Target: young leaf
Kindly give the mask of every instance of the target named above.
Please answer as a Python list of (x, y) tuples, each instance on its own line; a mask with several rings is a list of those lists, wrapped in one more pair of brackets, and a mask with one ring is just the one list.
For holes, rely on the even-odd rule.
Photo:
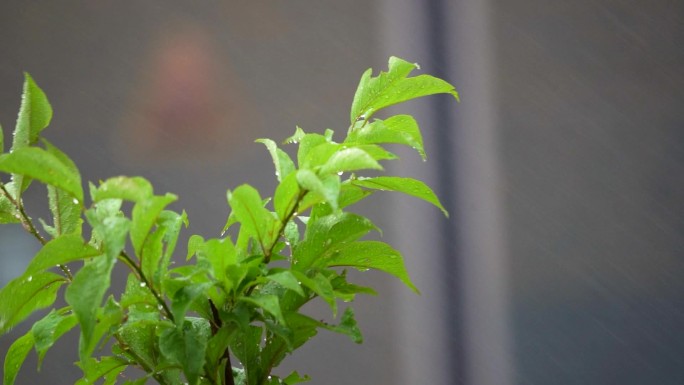
[[(301, 169), (296, 172), (297, 181), (301, 187), (314, 193), (314, 195), (308, 194), (309, 199), (315, 200), (311, 204), (317, 203), (316, 199), (322, 199), (329, 204), (336, 211), (338, 207), (338, 201), (341, 185), (339, 176), (335, 174), (330, 174), (319, 177), (317, 174), (310, 170), (306, 169)], [(310, 205), (304, 202), (300, 206), (301, 211), (305, 210)]]
[(8, 385), (13, 385), (17, 375), (24, 361), (34, 344), (34, 339), (32, 334), (30, 331), (16, 340), (9, 348), (5, 357), (4, 366), (3, 384)]
[(182, 367), (189, 385), (197, 385), (205, 360), (205, 354), (208, 341), (211, 335), (209, 323), (205, 319), (197, 318), (189, 318), (183, 322), (182, 327), (170, 328), (164, 331), (160, 336), (159, 345), (162, 354), (170, 360), (178, 364)]
[(72, 282), (68, 287), (65, 293), (65, 298), (68, 304), (72, 307), (81, 327), (81, 360), (88, 358), (86, 352), (94, 339), (94, 332), (97, 320), (97, 314), (105, 294), (110, 285), (111, 265), (106, 263), (106, 259), (100, 258), (87, 264), (80, 270), (75, 275)]
[(358, 148), (346, 148), (335, 152), (321, 168), (321, 173), (325, 174), (359, 170), (364, 169), (375, 169), (382, 170), (382, 166), (370, 155), (366, 152)]
[(363, 338), (360, 330), (354, 317), (354, 313), (352, 308), (348, 307), (343, 314), (339, 325), (326, 325), (325, 328), (332, 331), (343, 334), (348, 335), (355, 343), (359, 344), (363, 342)]
[(429, 95), (443, 93), (452, 94), (458, 101), (458, 94), (452, 85), (440, 79), (427, 75), (421, 75), (411, 78), (407, 78), (410, 72), (419, 66), (396, 57), (390, 57), (388, 72), (381, 72), (378, 76), (373, 78), (371, 69), (367, 70), (363, 75), (354, 97), (351, 110), (350, 119), (352, 124), (358, 121), (367, 121), (374, 113), (383, 108), (409, 100)]
[(373, 230), (379, 229), (368, 219), (358, 215), (350, 213), (337, 213), (318, 218), (317, 220), (311, 220), (307, 226), (304, 239), (297, 248), (293, 256), (294, 268), (300, 271), (304, 271), (318, 260), (328, 258), (340, 245), (354, 241), (359, 239)]
[(143, 366), (152, 368), (156, 366), (158, 353), (155, 351), (158, 339), (156, 332), (157, 328), (160, 327), (160, 321), (143, 319), (134, 320), (130, 320), (123, 324), (117, 331), (117, 339), (123, 346), (126, 350), (131, 352)]
[(277, 295), (263, 294), (257, 295), (253, 294), (250, 296), (243, 296), (240, 300), (251, 304), (256, 306), (275, 317), (275, 318), (281, 325), (285, 325), (285, 320), (283, 317), (281, 309)]
[(112, 269), (125, 244), (127, 234), (130, 227), (130, 220), (119, 216), (115, 210), (116, 205), (110, 207), (108, 203), (116, 203), (116, 200), (106, 200), (98, 203), (95, 208), (86, 211), (86, 217), (103, 241), (104, 255), (89, 262), (75, 275), (72, 282), (65, 292), (65, 299), (72, 307), (81, 327), (81, 359), (92, 345), (97, 319), (97, 315), (105, 294), (110, 285)]
[(83, 221), (81, 217), (82, 203), (76, 200), (65, 191), (53, 186), (47, 185), (49, 206), (53, 217), (53, 226), (56, 236), (67, 234), (81, 234)]
[(105, 377), (105, 384), (114, 384), (111, 380), (107, 381), (107, 379), (111, 379), (112, 376), (116, 377), (120, 373), (129, 365), (133, 364), (132, 363), (119, 357), (102, 357), (100, 362), (93, 358), (88, 358), (82, 361), (78, 364), (84, 372), (84, 377), (77, 381), (75, 385), (85, 385), (94, 384), (99, 379)]
[(213, 283), (205, 282), (201, 283), (191, 284), (180, 288), (174, 293), (171, 305), (172, 312), (177, 325), (183, 325), (185, 315), (188, 310), (194, 301), (201, 297), (206, 297), (206, 293)]
[(0, 335), (4, 334), (35, 311), (52, 305), (56, 299), (57, 292), (61, 285), (65, 283), (66, 279), (59, 275), (48, 272), (38, 272), (31, 275), (26, 274), (12, 280), (4, 287), (0, 291)]
[[(5, 193), (0, 192), (0, 224), (12, 223), (16, 223), (20, 222), (18, 211), (9, 199), (3, 194)], [(10, 189), (8, 183), (8, 191)]]
[(293, 270), (292, 272), (304, 288), (305, 287), (310, 290), (323, 299), (329, 305), (334, 317), (337, 313), (337, 306), (335, 294), (331, 284), (328, 278), (321, 274), (315, 274), (312, 279), (302, 272)]
[(289, 375), (285, 378), (284, 378), (282, 383), (285, 385), (294, 385), (299, 383), (311, 381), (309, 380), (311, 379), (308, 375), (300, 376), (298, 372), (294, 371)]
[(298, 280), (293, 274), (290, 270), (282, 269), (272, 269), (271, 273), (265, 277), (268, 279), (275, 282), (286, 288), (291, 290), (297, 293), (302, 296), (304, 296), (304, 293)]
[(257, 139), (256, 142), (264, 144), (267, 148), (273, 160), (275, 166), (276, 172), (276, 176), (278, 181), (282, 181), (286, 177), (293, 171), (295, 170), (295, 166), (293, 162), (287, 153), (280, 149), (274, 141), (270, 139)]
[(377, 177), (373, 178), (361, 178), (351, 181), (355, 185), (377, 190), (396, 191), (410, 195), (426, 201), (437, 207), (448, 217), (448, 213), (430, 187), (423, 182), (412, 178), (398, 177)]
[(314, 148), (322, 144), (329, 143), (329, 142), (323, 135), (317, 134), (303, 134), (298, 137), (299, 146), (297, 154), (297, 159), (299, 167), (302, 168), (308, 167), (307, 160), (311, 161), (310, 151)]
[(406, 145), (416, 150), (425, 161), (426, 157), (423, 145), (423, 140), (417, 123), (414, 118), (409, 115), (397, 115), (384, 120), (377, 120), (351, 132), (344, 143), (353, 144), (377, 144), (392, 143)]
[(22, 101), (15, 129), (12, 151), (36, 143), (42, 130), (48, 126), (52, 117), (52, 108), (43, 90), (39, 87), (28, 73), (24, 73), (25, 77), (23, 88)]
[(140, 256), (142, 249), (144, 243), (162, 210), (169, 204), (177, 200), (177, 196), (172, 194), (167, 194), (162, 196), (153, 196), (137, 202), (133, 208), (132, 213), (132, 221), (130, 231), (130, 236), (136, 255)]
[(26, 269), (25, 275), (30, 275), (51, 268), (60, 264), (66, 264), (73, 261), (84, 259), (100, 255), (100, 251), (85, 243), (81, 236), (76, 234), (67, 234), (54, 239), (48, 242), (35, 256), (31, 261)]
[(274, 208), (280, 220), (285, 221), (288, 214), (290, 214), (295, 207), (300, 193), (300, 189), (297, 180), (297, 173), (291, 173), (280, 182), (275, 191), (274, 196)]
[(63, 311), (56, 311), (53, 309), (49, 314), (42, 319), (38, 321), (32, 326), (31, 333), (33, 334), (35, 342), (35, 349), (38, 354), (38, 367), (40, 368), (41, 364), (46, 353), (61, 336), (76, 326), (77, 321), (73, 313), (66, 313)]
[(159, 287), (162, 274), (157, 274), (160, 270), (160, 263), (162, 259), (163, 249), (163, 240), (167, 229), (163, 227), (159, 227), (147, 236), (145, 240), (141, 251), (139, 255), (140, 265), (144, 275), (151, 281), (150, 284), (154, 287)]
[(257, 190), (248, 185), (241, 185), (229, 194), (229, 203), (236, 218), (242, 225), (241, 232), (245, 230), (247, 235), (255, 240), (265, 254), (278, 237), (278, 225), (279, 221), (263, 206), (263, 202)]
[(341, 246), (329, 259), (322, 260), (326, 267), (347, 266), (362, 269), (374, 269), (386, 272), (398, 278), (414, 291), (418, 294), (418, 290), (411, 281), (405, 268), (401, 254), (386, 243), (375, 241), (358, 241)]
[[(0, 155), (0, 170), (14, 175), (27, 176), (41, 181), (45, 183), (59, 188), (69, 193), (80, 202), (84, 201), (80, 175), (65, 164), (56, 156), (43, 149), (36, 147), (23, 147), (6, 154)], [(15, 178), (14, 183), (18, 182)]]
[(93, 191), (92, 198), (94, 202), (98, 202), (102, 200), (115, 198), (129, 201), (138, 202), (145, 200), (153, 196), (153, 188), (149, 181), (141, 177), (130, 177), (120, 176), (110, 178), (103, 182), (97, 189)]
[[(52, 109), (44, 92), (41, 90), (28, 73), (24, 73), (25, 78), (23, 87), (22, 100), (14, 132), (11, 152), (25, 148), (36, 143), (42, 130), (48, 126), (52, 117)], [(13, 188), (10, 191), (14, 198), (19, 198), (21, 194), (28, 185), (31, 178), (22, 173), (12, 173)]]

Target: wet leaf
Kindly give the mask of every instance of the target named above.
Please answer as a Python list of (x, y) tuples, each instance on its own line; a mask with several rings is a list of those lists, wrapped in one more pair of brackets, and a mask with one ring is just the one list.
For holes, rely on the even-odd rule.
[(14, 385), (16, 377), (24, 361), (34, 344), (34, 339), (32, 334), (30, 331), (16, 340), (9, 348), (5, 357), (4, 366), (3, 384), (8, 385)]
[(344, 245), (337, 250), (330, 258), (324, 261), (327, 267), (345, 266), (352, 267), (359, 269), (374, 269), (386, 272), (398, 278), (414, 291), (418, 294), (418, 290), (411, 281), (404, 265), (403, 259), (400, 253), (385, 243), (376, 241), (359, 241)]
[(448, 213), (430, 187), (423, 182), (412, 178), (398, 177), (385, 177), (365, 178), (361, 178), (351, 181), (355, 185), (373, 189), (380, 190), (401, 192), (418, 198), (428, 202), (437, 207), (448, 217)]
[(350, 120), (352, 124), (369, 119), (374, 113), (383, 108), (406, 101), (429, 95), (443, 93), (450, 94), (458, 100), (458, 95), (453, 86), (445, 81), (429, 75), (421, 75), (410, 78), (406, 77), (419, 66), (396, 57), (390, 57), (388, 72), (382, 72), (376, 77), (372, 77), (372, 69), (367, 70), (362, 77), (353, 100), (350, 116)]
[(35, 274), (23, 275), (10, 281), (7, 285), (0, 290), (0, 335), (6, 333), (14, 326), (25, 319), (32, 313), (37, 310), (50, 306), (55, 302), (58, 289), (66, 282), (65, 278), (59, 275), (48, 272), (36, 272)]
[(149, 181), (141, 177), (131, 177), (120, 176), (107, 179), (92, 193), (92, 198), (95, 203), (105, 199), (120, 199), (135, 202), (140, 202), (153, 196), (153, 188)]
[(274, 141), (270, 139), (257, 139), (256, 142), (264, 144), (267, 148), (273, 160), (274, 166), (275, 164), (276, 174), (278, 181), (282, 181), (286, 177), (293, 171), (296, 169), (294, 163), (287, 153), (280, 149)]
[(49, 241), (35, 256), (31, 261), (28, 266), (25, 273), (29, 275), (54, 267), (60, 264), (66, 264), (73, 261), (80, 260), (100, 255), (100, 251), (85, 243), (81, 236), (77, 234), (67, 234)]
[[(0, 155), (0, 170), (14, 175), (25, 176), (38, 180), (61, 189), (70, 194), (80, 202), (84, 201), (80, 175), (65, 164), (56, 156), (43, 149), (36, 147), (23, 147), (6, 154)], [(14, 178), (15, 183), (18, 181)]]

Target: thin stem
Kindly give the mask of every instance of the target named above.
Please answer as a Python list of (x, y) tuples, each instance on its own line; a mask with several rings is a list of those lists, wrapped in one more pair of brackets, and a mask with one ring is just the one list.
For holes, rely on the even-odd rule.
[[(299, 205), (302, 200), (308, 192), (307, 190), (301, 190), (298, 195), (294, 205), (283, 221), (282, 220), (280, 228), (278, 231), (279, 235), (284, 237), (284, 232), (285, 228), (292, 218), (297, 211)], [(271, 245), (265, 253), (264, 263), (269, 263), (271, 255), (277, 243), (276, 239)]]
[[(48, 242), (38, 231), (31, 220), (28, 216), (20, 200), (14, 198), (9, 192), (4, 184), (0, 182), (0, 190), (3, 194), (15, 207), (19, 213), (18, 219), (19, 219), (23, 228), (32, 235), (43, 245), (44, 245)], [(70, 282), (74, 279), (70, 271), (65, 265), (59, 264), (58, 266), (62, 271)]]
[(175, 322), (174, 316), (165, 301), (161, 297), (159, 293), (155, 290), (151, 283), (145, 275), (142, 270), (131, 258), (125, 251), (120, 252), (120, 257), (124, 260), (125, 264), (131, 268), (150, 291), (153, 295), (160, 306), (162, 307), (167, 318), (173, 322)]

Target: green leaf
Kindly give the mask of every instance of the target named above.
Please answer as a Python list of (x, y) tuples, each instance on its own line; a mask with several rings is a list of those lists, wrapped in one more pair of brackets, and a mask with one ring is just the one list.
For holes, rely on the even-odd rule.
[[(5, 193), (0, 192), (0, 224), (13, 223), (19, 223), (20, 221), (18, 211), (12, 203), (4, 194)], [(9, 187), (10, 184), (6, 185), (8, 190), (12, 190)]]
[(182, 324), (182, 328), (179, 327), (166, 330), (161, 335), (159, 344), (162, 354), (181, 365), (189, 385), (195, 385), (197, 384), (205, 362), (205, 354), (208, 341), (211, 335), (209, 323), (205, 319), (195, 318), (189, 318)]
[(0, 170), (15, 175), (19, 175), (28, 176), (59, 188), (70, 194), (80, 202), (84, 201), (80, 175), (65, 164), (56, 156), (43, 149), (36, 147), (24, 147), (12, 151), (11, 153), (0, 155)]
[(266, 294), (264, 295), (252, 294), (251, 296), (247, 296), (240, 298), (240, 300), (249, 303), (258, 307), (275, 317), (275, 319), (282, 325), (286, 325), (285, 320), (282, 313), (278, 297), (275, 295)]
[(302, 296), (304, 296), (304, 293), (298, 280), (291, 271), (283, 269), (272, 269), (270, 274), (266, 276), (267, 279), (275, 282), (279, 284), (288, 289), (292, 290)]
[(251, 385), (258, 385), (258, 381), (260, 377), (261, 371), (260, 365), (259, 347), (261, 343), (262, 328), (255, 326), (248, 326), (247, 328), (238, 330), (231, 344), (231, 350), (242, 364), (245, 369), (247, 381), (246, 384)]
[(160, 263), (162, 259), (163, 249), (163, 240), (167, 229), (163, 227), (159, 227), (147, 236), (145, 240), (141, 251), (139, 255), (140, 265), (144, 275), (150, 280), (150, 284), (155, 288), (159, 287), (161, 282), (160, 281), (162, 275), (160, 271)]
[(34, 344), (34, 339), (32, 334), (30, 331), (16, 340), (9, 348), (5, 357), (4, 368), (3, 383), (6, 385), (13, 385), (17, 375), (24, 361)]
[(275, 166), (276, 172), (276, 176), (278, 181), (282, 181), (286, 177), (293, 171), (296, 169), (294, 163), (287, 153), (280, 149), (274, 141), (270, 139), (257, 139), (256, 142), (264, 144), (267, 148), (273, 160)]
[(359, 269), (374, 269), (386, 272), (398, 278), (414, 291), (418, 294), (418, 290), (410, 280), (400, 253), (385, 243), (376, 241), (359, 241), (344, 245), (335, 251), (330, 258), (324, 261), (327, 267), (346, 266), (353, 267)]
[(198, 261), (206, 260), (211, 266), (213, 277), (223, 283), (226, 279), (226, 270), (228, 266), (237, 264), (237, 252), (235, 246), (229, 238), (225, 238), (223, 239), (211, 239), (206, 241), (198, 250)]
[(100, 251), (85, 243), (79, 234), (67, 234), (54, 239), (45, 244), (30, 262), (25, 273), (29, 275), (63, 264), (100, 255)]
[(157, 222), (159, 229), (164, 229), (164, 235), (163, 240), (166, 245), (162, 257), (159, 268), (155, 273), (153, 277), (155, 282), (159, 283), (168, 270), (169, 265), (176, 247), (181, 228), (183, 225), (188, 226), (188, 221), (186, 212), (184, 211), (180, 214), (169, 210), (165, 210), (160, 213)]
[(297, 179), (297, 173), (291, 173), (280, 182), (275, 191), (274, 196), (274, 208), (280, 220), (284, 222), (287, 218), (287, 215), (291, 213), (297, 203), (299, 197), (300, 191), (299, 185)]
[(299, 167), (302, 168), (307, 167), (307, 160), (311, 159), (310, 153), (312, 149), (322, 144), (330, 144), (328, 140), (323, 136), (319, 134), (304, 134), (299, 137), (299, 146), (297, 155), (297, 159)]
[(424, 149), (422, 136), (417, 123), (413, 117), (409, 115), (397, 115), (384, 120), (376, 120), (357, 129), (351, 132), (344, 143), (355, 144), (381, 144), (390, 143), (406, 145), (416, 150), (425, 161), (426, 155)]
[(114, 198), (119, 199), (136, 202), (141, 202), (153, 196), (153, 188), (149, 181), (141, 177), (133, 177), (120, 176), (110, 178), (105, 181), (92, 193), (92, 198), (95, 203), (105, 199), (110, 199)]
[(373, 192), (359, 187), (354, 185), (349, 181), (345, 181), (342, 185), (340, 190), (340, 194), (338, 199), (339, 207), (344, 208), (356, 203), (362, 200), (368, 196), (373, 194)]
[(7, 285), (0, 290), (0, 335), (4, 334), (35, 311), (52, 305), (56, 299), (57, 292), (61, 285), (65, 283), (66, 279), (59, 275), (48, 272), (37, 272), (36, 274), (28, 275), (23, 275), (10, 281)]
[(102, 357), (100, 362), (93, 358), (88, 358), (78, 363), (84, 373), (84, 377), (77, 381), (75, 385), (85, 385), (94, 384), (99, 379), (104, 377), (105, 381), (104, 385), (113, 384), (111, 379), (112, 377), (116, 378), (127, 366), (133, 363), (118, 357)]
[[(307, 169), (301, 169), (296, 172), (297, 181), (302, 188), (312, 192), (329, 204), (335, 211), (338, 207), (338, 201), (341, 185), (340, 179), (338, 175), (334, 174), (325, 175), (320, 177), (312, 171)], [(299, 209), (302, 211), (307, 208), (307, 204), (304, 201)], [(316, 198), (309, 194), (312, 198)]]
[(168, 194), (161, 196), (153, 196), (137, 202), (133, 208), (132, 213), (132, 221), (130, 231), (130, 236), (136, 255), (140, 256), (145, 241), (160, 214), (167, 205), (177, 200), (177, 196), (172, 194)]
[(28, 73), (24, 73), (25, 77), (23, 88), (22, 101), (14, 134), (13, 151), (36, 143), (42, 130), (48, 126), (52, 117), (52, 108), (43, 90), (39, 87)]
[(82, 204), (71, 196), (65, 191), (53, 186), (47, 185), (49, 205), (53, 219), (53, 226), (56, 236), (64, 234), (81, 234), (83, 221), (81, 217)]
[(353, 125), (358, 121), (367, 121), (374, 113), (383, 108), (409, 100), (429, 95), (443, 93), (452, 94), (458, 101), (458, 94), (452, 85), (443, 80), (427, 75), (421, 75), (411, 78), (407, 78), (411, 71), (419, 67), (417, 65), (392, 56), (389, 60), (389, 72), (382, 72), (376, 77), (372, 77), (372, 69), (367, 70), (363, 75), (354, 97), (350, 115), (350, 120)]
[(360, 330), (354, 317), (354, 313), (352, 308), (348, 307), (343, 314), (341, 321), (339, 325), (333, 325), (325, 324), (325, 328), (331, 331), (347, 335), (356, 343), (359, 344), (363, 342), (363, 338)]
[[(72, 282), (67, 288), (65, 295), (66, 300), (72, 307), (81, 327), (81, 346), (85, 348), (91, 346), (91, 342), (94, 338), (94, 332), (97, 320), (97, 314), (105, 294), (110, 285), (110, 280), (111, 268), (106, 262), (106, 258), (99, 258), (87, 264), (80, 270), (75, 275)], [(87, 358), (82, 354), (82, 359)]]
[(90, 356), (97, 349), (100, 344), (104, 345), (123, 322), (124, 316), (123, 312), (119, 304), (110, 296), (102, 307), (96, 309), (95, 327), (88, 341), (85, 340), (82, 334), (79, 344), (79, 354), (82, 360)]
[(308, 375), (300, 376), (298, 372), (294, 371), (289, 375), (285, 378), (283, 380), (283, 384), (286, 385), (292, 385), (304, 382), (307, 382), (311, 380), (311, 379)]
[(31, 332), (34, 336), (36, 353), (38, 353), (38, 367), (40, 368), (41, 364), (46, 353), (61, 336), (73, 328), (77, 324), (77, 320), (73, 314), (62, 311), (58, 312), (53, 309), (49, 314), (42, 319), (36, 322), (32, 327)]
[[(22, 100), (14, 132), (11, 152), (13, 152), (32, 145), (36, 143), (42, 130), (48, 126), (52, 117), (52, 109), (44, 93), (37, 85), (28, 73), (24, 73), (25, 79), (23, 87)], [(10, 192), (14, 198), (19, 198), (30, 182), (30, 178), (23, 173), (19, 172), (12, 174), (13, 187)]]
[(370, 155), (366, 152), (358, 148), (346, 148), (335, 152), (321, 168), (321, 173), (339, 173), (348, 171), (352, 171), (364, 169), (373, 169), (382, 170), (382, 166)]
[(337, 306), (335, 294), (332, 286), (328, 278), (321, 274), (315, 274), (312, 279), (300, 271), (293, 270), (292, 272), (297, 278), (301, 285), (312, 291), (323, 299), (329, 305), (334, 317), (337, 313)]
[(199, 283), (187, 285), (180, 288), (173, 294), (171, 306), (171, 310), (175, 320), (176, 324), (181, 325), (183, 324), (184, 318), (186, 313), (194, 301), (201, 297), (206, 298), (206, 292), (212, 287), (212, 283), (204, 282), (206, 283)]
[(291, 136), (284, 140), (284, 143), (291, 144), (296, 144), (301, 141), (306, 134), (301, 127), (297, 126), (296, 127), (295, 133)]
[(237, 188), (229, 194), (229, 203), (236, 218), (242, 225), (241, 231), (245, 231), (252, 238), (256, 240), (264, 255), (276, 240), (278, 236), (279, 221), (263, 206), (263, 202), (257, 190), (251, 186), (244, 184)]
[[(324, 165), (330, 158), (334, 154), (344, 148), (341, 144), (328, 142), (326, 138), (323, 138), (324, 141), (320, 141), (320, 135), (313, 136), (317, 134), (308, 134), (304, 139), (311, 138), (309, 137), (319, 140), (312, 141), (304, 140), (300, 146), (300, 153), (302, 153), (302, 159), (299, 164), (301, 169), (316, 169), (320, 166)], [(309, 143), (312, 142), (305, 153), (301, 150), (301, 146)]]
[(423, 182), (412, 178), (398, 177), (377, 177), (373, 178), (361, 178), (351, 181), (355, 185), (373, 189), (380, 190), (401, 192), (418, 198), (428, 202), (437, 207), (448, 217), (448, 213), (430, 187)]
[(373, 230), (379, 229), (367, 218), (351, 213), (342, 212), (321, 217), (315, 220), (310, 220), (307, 226), (304, 239), (298, 246), (293, 254), (294, 268), (300, 271), (304, 271), (319, 260), (325, 261), (340, 245), (354, 241), (359, 239)]
[(156, 333), (157, 328), (160, 327), (160, 321), (143, 319), (131, 321), (129, 317), (129, 321), (123, 324), (117, 331), (118, 340), (122, 343), (125, 350), (132, 352), (135, 357), (146, 367), (155, 367), (158, 353), (156, 347), (158, 341), (158, 337)]

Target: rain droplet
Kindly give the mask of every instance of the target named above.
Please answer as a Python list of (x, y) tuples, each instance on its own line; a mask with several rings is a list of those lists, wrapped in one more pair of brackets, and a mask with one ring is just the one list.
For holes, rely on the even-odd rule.
[(31, 282), (33, 278), (34, 277), (30, 276), (27, 278), (27, 282)]
[(339, 176), (343, 175), (343, 172), (341, 171), (336, 174)]
[(73, 202), (74, 204), (78, 204), (80, 202), (75, 198), (74, 197)]
[(146, 287), (147, 286), (145, 282), (141, 282), (140, 285), (140, 287)]

